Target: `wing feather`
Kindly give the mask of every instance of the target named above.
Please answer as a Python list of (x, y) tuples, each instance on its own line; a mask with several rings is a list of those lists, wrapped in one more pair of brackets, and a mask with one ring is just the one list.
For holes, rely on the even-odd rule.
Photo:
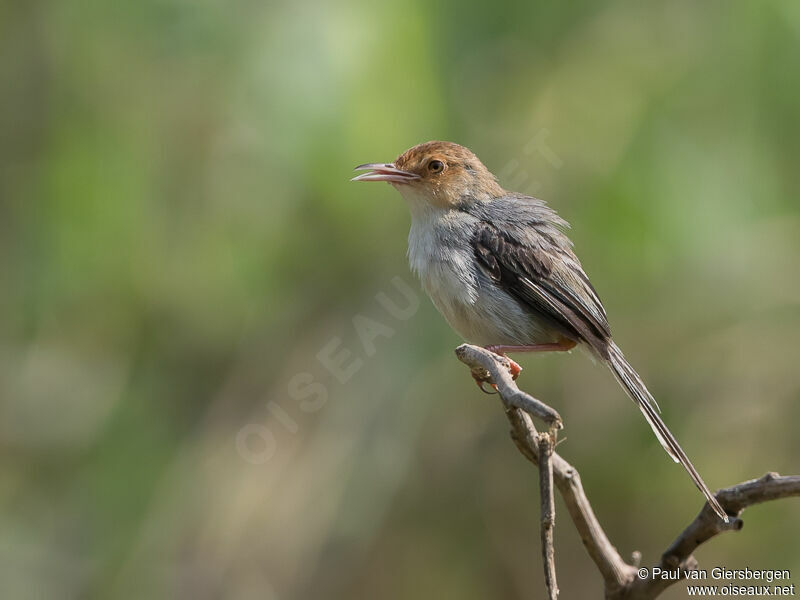
[[(476, 258), (494, 282), (505, 289), (520, 302), (559, 330), (569, 339), (586, 342), (602, 356), (607, 358), (610, 330), (602, 304), (569, 246), (559, 242), (559, 236), (566, 241), (566, 237), (551, 226), (557, 237), (545, 231), (539, 236), (519, 235), (519, 228), (507, 227), (501, 230), (491, 223), (483, 221), (478, 224), (472, 240)], [(538, 229), (547, 228), (546, 224)]]

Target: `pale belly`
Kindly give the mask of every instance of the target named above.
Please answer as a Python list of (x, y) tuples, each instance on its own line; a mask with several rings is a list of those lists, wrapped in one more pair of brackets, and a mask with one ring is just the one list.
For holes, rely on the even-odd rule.
[(561, 337), (558, 331), (550, 329), (526, 310), (511, 296), (496, 286), (487, 278), (479, 274), (474, 284), (446, 276), (438, 279), (433, 283), (429, 278), (423, 278), (422, 285), (436, 307), (455, 331), (467, 342), (483, 346), (496, 345), (528, 345), (558, 341)]

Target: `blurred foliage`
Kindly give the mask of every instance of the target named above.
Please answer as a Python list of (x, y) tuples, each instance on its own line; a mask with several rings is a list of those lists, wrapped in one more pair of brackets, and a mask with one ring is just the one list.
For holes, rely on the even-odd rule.
[[(713, 488), (775, 471), (799, 472), (800, 248), (800, 4), (793, 2), (471, 2), (339, 3), (157, 0), (88, 2), (6, 0), (0, 11), (0, 598), (524, 598), (541, 592), (535, 474), (508, 440), (505, 420), (495, 401), (480, 396), (451, 351), (459, 341), (421, 294), (404, 261), (407, 209), (390, 187), (348, 183), (354, 164), (387, 160), (424, 139), (450, 139), (471, 147), (507, 186), (544, 197), (571, 223), (578, 252), (606, 304), (616, 337), (662, 404), (665, 417)], [(650, 564), (702, 504), (684, 472), (671, 464), (609, 374), (580, 354), (524, 357), (523, 386), (560, 409), (568, 428), (560, 451), (577, 466), (608, 534), (624, 555), (639, 549)], [(720, 537), (697, 553), (702, 566), (800, 569), (798, 504), (789, 501), (750, 509), (742, 533)], [(555, 535), (564, 598), (597, 597), (600, 582), (562, 508)], [(419, 295), (419, 308), (410, 320), (396, 319), (375, 298), (381, 291), (401, 305), (396, 276)], [(318, 358), (326, 347), (364, 364), (343, 384)], [(373, 350), (360, 341), (354, 315), (370, 317), (383, 328)], [(665, 598), (686, 596), (678, 585)]]

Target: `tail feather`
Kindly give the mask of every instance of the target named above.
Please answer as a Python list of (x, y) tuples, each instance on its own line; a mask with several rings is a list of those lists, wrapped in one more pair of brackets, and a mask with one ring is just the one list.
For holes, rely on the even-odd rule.
[(660, 410), (656, 402), (637, 373), (625, 359), (620, 349), (612, 342), (609, 348), (609, 365), (616, 378), (631, 398), (638, 406), (661, 444), (673, 460), (681, 464), (688, 473), (699, 490), (703, 493), (712, 509), (724, 520), (728, 522), (728, 517), (664, 422), (659, 415)]

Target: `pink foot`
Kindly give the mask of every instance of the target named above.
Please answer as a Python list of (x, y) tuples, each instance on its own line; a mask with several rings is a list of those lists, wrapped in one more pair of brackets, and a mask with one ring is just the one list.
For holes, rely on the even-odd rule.
[(522, 370), (521, 366), (513, 360), (507, 357), (510, 363), (510, 372), (513, 380), (517, 379)]
[(506, 355), (501, 346), (487, 346), (486, 349), (500, 356), (504, 357), (508, 359), (510, 364), (509, 369), (513, 380), (517, 379), (523, 368), (515, 361)]

